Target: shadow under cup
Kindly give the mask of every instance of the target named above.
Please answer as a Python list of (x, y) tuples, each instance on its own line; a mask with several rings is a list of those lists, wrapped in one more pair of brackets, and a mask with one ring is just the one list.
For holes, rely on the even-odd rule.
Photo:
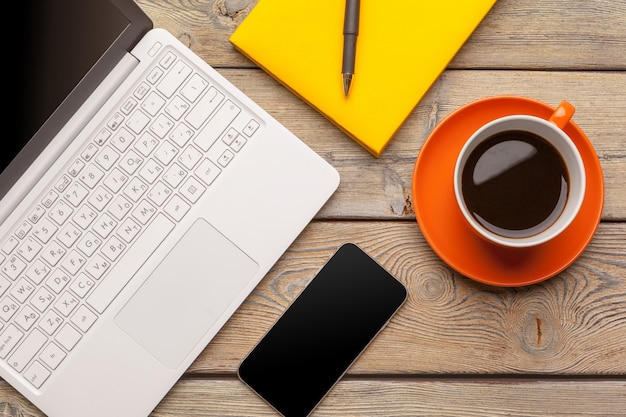
[(456, 199), (465, 219), (476, 233), (488, 241), (505, 247), (518, 248), (539, 245), (559, 235), (575, 218), (581, 206), (585, 192), (585, 171), (582, 159), (574, 143), (555, 122), (529, 115), (514, 115), (497, 119), (481, 127), (468, 139), (457, 158), (454, 175), (454, 187)]

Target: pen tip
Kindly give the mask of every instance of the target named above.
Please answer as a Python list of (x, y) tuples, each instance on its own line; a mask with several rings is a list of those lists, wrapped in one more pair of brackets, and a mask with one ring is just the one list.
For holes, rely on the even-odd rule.
[(350, 74), (342, 74), (343, 84), (344, 91), (345, 97), (348, 97), (351, 84), (352, 80), (352, 75)]

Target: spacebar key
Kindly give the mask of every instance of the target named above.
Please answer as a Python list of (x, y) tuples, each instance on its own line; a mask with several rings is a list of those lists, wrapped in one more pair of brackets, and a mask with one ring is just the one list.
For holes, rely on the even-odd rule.
[(134, 243), (130, 249), (122, 257), (119, 263), (115, 266), (94, 291), (87, 299), (87, 303), (100, 313), (102, 313), (125, 286), (149, 257), (158, 247), (165, 238), (173, 229), (175, 224), (168, 219), (163, 214), (159, 214), (148, 227)]

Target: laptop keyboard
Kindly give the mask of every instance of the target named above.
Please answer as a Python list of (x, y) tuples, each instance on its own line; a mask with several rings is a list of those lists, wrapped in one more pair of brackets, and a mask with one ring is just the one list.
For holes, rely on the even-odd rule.
[(211, 80), (171, 50), (167, 50), (112, 114), (30, 210), (11, 236), (0, 243), (0, 358), (39, 389), (71, 353), (133, 275), (176, 225), (202, 197), (261, 128), (259, 120)]

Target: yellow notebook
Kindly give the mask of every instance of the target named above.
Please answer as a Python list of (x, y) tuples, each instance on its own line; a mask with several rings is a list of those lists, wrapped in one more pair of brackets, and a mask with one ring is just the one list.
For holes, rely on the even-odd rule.
[(349, 96), (344, 96), (341, 72), (345, 0), (260, 0), (229, 39), (237, 49), (321, 113), (375, 156), (379, 157), (386, 146), (417, 104), (497, 0), (361, 0), (359, 36), (357, 42), (355, 73)]

